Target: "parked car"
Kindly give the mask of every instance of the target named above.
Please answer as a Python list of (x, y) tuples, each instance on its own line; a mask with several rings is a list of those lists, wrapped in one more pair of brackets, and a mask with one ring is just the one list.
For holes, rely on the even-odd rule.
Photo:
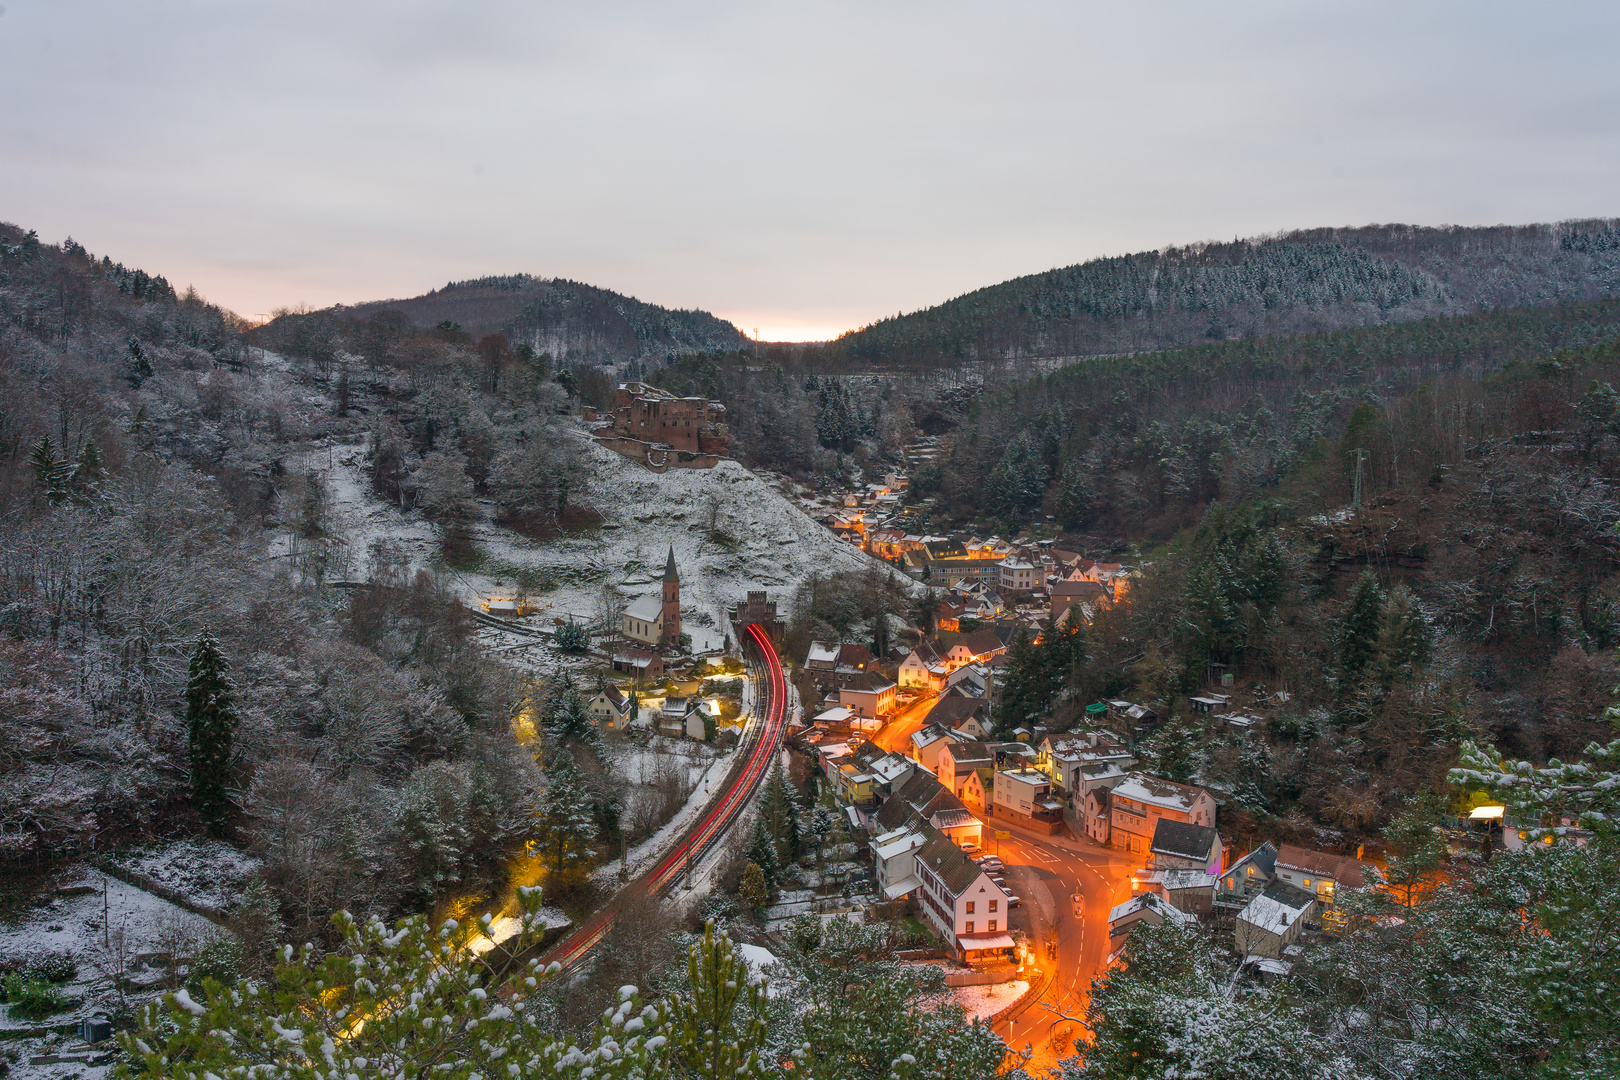
[(1009, 908), (1021, 907), (1023, 901), (1021, 896), (1013, 894), (1008, 895), (1007, 903)]

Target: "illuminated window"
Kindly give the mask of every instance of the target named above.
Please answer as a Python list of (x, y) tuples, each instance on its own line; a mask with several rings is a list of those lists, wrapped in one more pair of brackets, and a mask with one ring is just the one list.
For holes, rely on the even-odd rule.
[(997, 911), (998, 900), (992, 899), (989, 902), (988, 910), (991, 912)]
[(988, 931), (994, 933), (997, 929), (997, 920), (990, 920), (988, 923)]
[(975, 927), (975, 923), (971, 920), (966, 922), (965, 927), (965, 933), (970, 934), (974, 933)]

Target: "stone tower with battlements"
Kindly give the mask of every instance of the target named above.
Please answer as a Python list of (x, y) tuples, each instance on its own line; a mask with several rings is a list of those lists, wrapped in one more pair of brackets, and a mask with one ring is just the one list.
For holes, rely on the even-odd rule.
[(662, 586), (662, 633), (660, 639), (660, 646), (677, 646), (682, 632), (680, 608), (680, 582), (671, 544)]

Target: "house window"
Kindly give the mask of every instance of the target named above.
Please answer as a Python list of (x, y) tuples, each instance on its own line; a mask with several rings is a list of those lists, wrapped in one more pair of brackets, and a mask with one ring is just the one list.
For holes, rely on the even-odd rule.
[(1303, 885), (1306, 887), (1311, 887), (1312, 883), (1311, 879), (1307, 877), (1303, 881)]
[(975, 929), (975, 923), (970, 920), (965, 923), (965, 933), (970, 934), (974, 933)]
[(988, 910), (991, 912), (997, 911), (998, 901), (992, 898), (989, 902)]
[(966, 904), (966, 914), (975, 914), (975, 901), (968, 901)]
[(992, 933), (996, 932), (997, 928), (997, 920), (989, 920), (987, 930)]

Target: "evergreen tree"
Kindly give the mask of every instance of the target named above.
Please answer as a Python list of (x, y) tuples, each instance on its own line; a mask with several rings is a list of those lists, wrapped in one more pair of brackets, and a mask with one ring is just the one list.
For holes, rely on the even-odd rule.
[(1339, 621), (1338, 644), (1341, 689), (1347, 692), (1359, 681), (1368, 667), (1377, 657), (1383, 619), (1384, 597), (1372, 572), (1368, 570), (1361, 575), (1344, 604)]
[(751, 915), (757, 915), (769, 902), (769, 891), (762, 868), (756, 862), (748, 861), (745, 866), (738, 892), (738, 899)]
[(872, 629), (872, 651), (881, 663), (889, 651), (889, 635), (890, 631), (887, 611), (881, 608), (874, 617)]
[(213, 639), (205, 634), (199, 640), (189, 664), (186, 697), (189, 761), (194, 806), (211, 833), (221, 835), (227, 823), (229, 808), (227, 793), (236, 720), (231, 689), (226, 677), (227, 663)]
[(559, 651), (575, 654), (582, 654), (590, 648), (590, 635), (587, 627), (571, 618), (556, 629), (554, 636), (554, 642)]
[(676, 1076), (720, 1080), (748, 1080), (772, 1074), (760, 1052), (766, 1041), (765, 990), (760, 980), (751, 977), (745, 963), (724, 932), (717, 932), (712, 921), (707, 923), (702, 941), (688, 948), (687, 987), (669, 998), (665, 1012), (672, 1031), (671, 1062)]
[(58, 457), (57, 449), (47, 433), (35, 445), (30, 455), (30, 464), (34, 472), (37, 486), (50, 502), (60, 503), (68, 496), (68, 481), (70, 477), (70, 470), (66, 463)]
[(127, 339), (128, 369), (127, 380), (131, 387), (138, 387), (146, 380), (153, 376), (154, 370), (138, 338), (131, 336)]
[(628, 715), (630, 722), (634, 723), (639, 720), (640, 710), (638, 691), (632, 690), (629, 696), (628, 703)]
[(1020, 627), (1009, 650), (1009, 662), (1005, 685), (996, 709), (997, 726), (1005, 731), (1029, 722), (1046, 711), (1051, 699), (1051, 682), (1047, 656), (1030, 640), (1027, 628)]
[(597, 838), (597, 829), (593, 816), (585, 778), (572, 755), (565, 748), (557, 751), (551, 763), (545, 770), (546, 784), (536, 808), (536, 838), (533, 848), (559, 885), (566, 890), (581, 881), (595, 852), (592, 847)]
[(83, 495), (92, 493), (103, 475), (102, 459), (99, 448), (93, 439), (87, 439), (76, 458), (68, 484), (75, 494)]
[(745, 854), (749, 861), (759, 866), (764, 876), (768, 888), (776, 888), (778, 863), (774, 842), (767, 832), (763, 814), (755, 823), (755, 829)]
[(1384, 606), (1379, 641), (1380, 662), (1385, 686), (1408, 679), (1428, 664), (1432, 648), (1432, 633), (1417, 605), (1415, 597), (1405, 585), (1397, 585), (1390, 592)]
[(1069, 464), (1063, 471), (1055, 508), (1057, 522), (1063, 529), (1071, 531), (1080, 529), (1091, 523), (1096, 517), (1095, 503), (1089, 479), (1075, 464)]
[(541, 725), (549, 751), (572, 745), (582, 745), (599, 755), (603, 748), (602, 734), (594, 718), (588, 710), (587, 702), (569, 674), (563, 673), (549, 685), (541, 706)]

